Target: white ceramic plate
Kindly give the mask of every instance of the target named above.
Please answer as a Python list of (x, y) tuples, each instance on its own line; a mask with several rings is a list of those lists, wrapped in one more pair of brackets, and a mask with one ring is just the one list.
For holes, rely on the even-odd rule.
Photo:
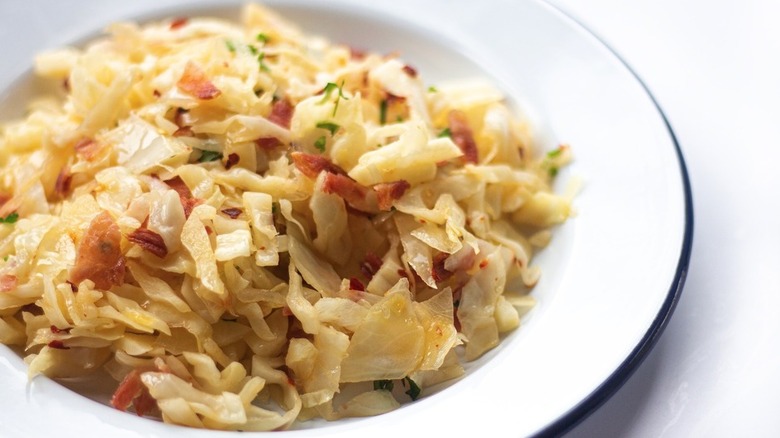
[[(560, 182), (578, 175), (585, 183), (575, 202), (579, 215), (557, 230), (552, 244), (535, 259), (545, 274), (534, 292), (539, 303), (517, 331), (508, 336), (500, 346), (469, 367), (467, 376), (449, 387), (391, 413), (374, 418), (305, 425), (317, 428), (288, 432), (282, 435), (358, 437), (409, 434), (433, 436), (524, 435), (562, 433), (596, 408), (623, 383), (651, 347), (670, 316), (684, 280), (693, 232), (690, 192), (680, 151), (662, 113), (642, 84), (619, 58), (585, 29), (550, 6), (533, 0), (497, 1), (388, 0), (360, 6), (360, 0), (320, 1), (297, 0), (268, 2), (309, 31), (360, 47), (385, 52), (397, 51), (431, 83), (449, 78), (487, 76), (500, 86), (536, 127), (539, 146), (549, 150), (562, 141), (572, 145), (576, 161), (561, 174)], [(6, 52), (0, 70), (0, 118), (18, 115), (34, 81), (11, 82), (31, 65), (33, 53), (93, 35), (108, 23), (119, 19), (211, 14), (236, 16), (237, 6), (183, 5), (173, 0), (117, 2), (51, 0), (0, 3), (0, 34)], [(4, 347), (0, 347), (0, 427), (4, 436), (210, 437), (224, 434), (180, 428), (138, 418), (97, 403), (42, 377), (28, 383), (23, 361)]]

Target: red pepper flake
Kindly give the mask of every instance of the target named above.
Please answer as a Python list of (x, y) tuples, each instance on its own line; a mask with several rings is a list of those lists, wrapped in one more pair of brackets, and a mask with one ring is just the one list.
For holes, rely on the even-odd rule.
[(370, 280), (378, 271), (381, 267), (383, 263), (381, 258), (372, 252), (368, 252), (360, 266), (361, 273)]
[(410, 184), (404, 180), (400, 180), (395, 182), (385, 183), (381, 183), (374, 186), (373, 189), (377, 194), (377, 200), (380, 211), (388, 211), (392, 208), (393, 201), (402, 197), (406, 190), (410, 188)]
[(183, 92), (201, 100), (208, 100), (213, 99), (219, 96), (221, 92), (208, 78), (203, 70), (195, 63), (188, 61), (181, 77), (177, 83), (177, 87)]
[(342, 168), (335, 164), (326, 157), (318, 154), (311, 154), (300, 152), (294, 152), (290, 154), (296, 168), (307, 177), (314, 179), (323, 171), (333, 174), (341, 175), (346, 177), (347, 173)]
[(234, 166), (239, 163), (240, 159), (239, 155), (235, 153), (230, 153), (232, 154), (229, 154), (227, 159), (225, 163), (225, 168), (228, 170)]
[(16, 289), (18, 281), (16, 275), (5, 274), (0, 277), (0, 292), (9, 292)]
[(361, 281), (355, 277), (351, 277), (350, 279), (349, 286), (351, 290), (360, 291), (365, 291), (365, 287)]
[(416, 69), (413, 67), (405, 64), (402, 70), (408, 75), (413, 78), (416, 78), (418, 74)]
[(448, 270), (444, 266), (445, 262), (450, 255), (446, 253), (440, 253), (433, 257), (432, 277), (437, 283), (442, 282), (450, 278), (454, 273)]
[(188, 18), (184, 17), (179, 17), (173, 19), (170, 24), (170, 30), (175, 30), (182, 27), (188, 23)]
[(70, 347), (65, 346), (65, 344), (60, 340), (52, 340), (46, 345), (51, 348), (65, 350), (70, 349)]
[(255, 144), (259, 147), (267, 151), (271, 151), (284, 144), (278, 138), (274, 137), (263, 137), (255, 140)]
[(51, 332), (55, 334), (69, 333), (70, 329), (71, 328), (61, 329), (60, 329), (54, 325), (51, 325), (50, 328)]
[(468, 163), (478, 163), (478, 153), (477, 146), (474, 139), (472, 131), (468, 123), (467, 117), (465, 113), (459, 110), (452, 110), (448, 115), (448, 121), (451, 137), (454, 143), (460, 148), (464, 155), (463, 156), (464, 161)]
[(479, 264), (479, 268), (482, 269), (486, 268), (487, 267), (489, 263), (487, 259), (483, 259)]
[(127, 236), (127, 239), (160, 258), (164, 258), (168, 255), (168, 250), (164, 240), (161, 235), (144, 227), (142, 227), (135, 230)]
[(69, 281), (77, 285), (87, 279), (92, 280), (97, 288), (108, 291), (113, 285), (120, 285), (124, 283), (126, 267), (126, 261), (120, 247), (121, 237), (121, 232), (116, 222), (108, 212), (104, 211), (92, 220), (78, 247), (75, 264), (70, 273)]
[(242, 210), (238, 208), (226, 208), (221, 210), (222, 213), (230, 217), (231, 219), (235, 219), (239, 217), (242, 212)]
[(401, 277), (404, 278), (408, 278), (408, 274), (405, 269), (400, 268), (397, 270), (397, 274)]
[(209, 236), (210, 235), (213, 234), (213, 231), (211, 227), (207, 226), (206, 225), (205, 230)]
[(55, 183), (54, 192), (61, 198), (63, 198), (69, 193), (71, 188), (72, 176), (70, 173), (69, 168), (66, 166), (60, 170)]
[(268, 116), (268, 120), (278, 125), (288, 129), (290, 128), (290, 124), (295, 108), (287, 99), (280, 99), (273, 103), (270, 115)]
[(153, 91), (153, 95), (156, 99), (157, 98), (161, 97), (161, 92), (156, 89), (154, 89)]

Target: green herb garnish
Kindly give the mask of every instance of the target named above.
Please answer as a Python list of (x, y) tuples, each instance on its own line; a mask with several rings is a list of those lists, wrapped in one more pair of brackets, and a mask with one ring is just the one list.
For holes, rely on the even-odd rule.
[(374, 390), (383, 390), (392, 391), (394, 386), (393, 382), (390, 380), (377, 380), (373, 382), (373, 386)]
[(412, 400), (416, 400), (418, 399), (421, 392), (420, 388), (412, 379), (407, 376), (408, 377), (404, 377), (403, 382), (408, 382), (409, 386), (409, 390), (404, 392), (408, 395), (409, 395)]
[(451, 137), (451, 132), (449, 128), (446, 128), (442, 130), (438, 135), (439, 138), (450, 137)]
[(225, 44), (227, 48), (231, 53), (235, 53), (236, 49), (235, 45), (232, 41), (228, 40), (225, 40)]
[(269, 37), (265, 34), (261, 32), (257, 34), (256, 39), (259, 42), (264, 44), (268, 42), (269, 41)]
[(336, 100), (334, 107), (333, 114), (335, 117), (339, 104), (341, 98), (346, 100), (350, 100), (343, 94), (343, 88), (344, 82), (342, 79), (341, 86), (331, 82), (327, 83), (323, 90), (324, 95), (322, 101), (321, 99), (320, 104), (325, 102), (330, 99), (332, 93), (337, 90), (338, 92)]
[(265, 54), (264, 52), (260, 52), (257, 58), (259, 64), (260, 70), (266, 72), (270, 72), (270, 68), (264, 63)]
[(549, 158), (554, 158), (558, 156), (562, 153), (562, 148), (558, 148), (547, 152), (546, 156)]
[(252, 45), (248, 45), (247, 48), (252, 55), (254, 56), (258, 56), (259, 54), (259, 52), (257, 48)]
[(315, 141), (314, 146), (322, 153), (326, 152), (325, 151), (326, 145), (326, 138), (325, 136), (321, 136)]
[(331, 134), (331, 135), (335, 135), (335, 133), (340, 127), (339, 125), (331, 122), (320, 122), (316, 124), (316, 128), (320, 128), (328, 130)]
[(549, 176), (554, 178), (558, 173), (558, 167), (552, 166), (548, 169)]
[(388, 107), (388, 103), (387, 99), (383, 99), (380, 103), (380, 110), (379, 121), (381, 125), (385, 125), (386, 123), (387, 113)]
[(7, 262), (9, 258), (9, 257), (7, 254), (6, 257), (5, 255), (3, 259), (5, 263), (6, 262)]
[(214, 151), (204, 150), (203, 151), (202, 149), (200, 159), (199, 157), (198, 162), (202, 163), (205, 162), (209, 162), (219, 160), (223, 157), (222, 153)]
[(428, 87), (428, 92), (429, 92), (433, 93), (438, 91), (436, 87), (432, 85)]
[(0, 223), (10, 224), (14, 224), (17, 221), (19, 216), (17, 212), (13, 212), (6, 216), (7, 217), (0, 218)]

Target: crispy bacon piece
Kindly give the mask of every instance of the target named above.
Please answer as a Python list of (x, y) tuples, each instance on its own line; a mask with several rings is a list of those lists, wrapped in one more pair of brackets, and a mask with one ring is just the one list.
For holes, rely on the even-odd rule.
[(225, 163), (225, 167), (227, 171), (228, 170), (234, 166), (239, 163), (240, 159), (239, 155), (235, 153), (230, 153), (232, 154), (229, 154)]
[(113, 407), (122, 411), (126, 411), (132, 403), (137, 416), (142, 416), (147, 412), (157, 406), (155, 399), (149, 394), (148, 390), (143, 384), (141, 380), (141, 371), (135, 369), (126, 375), (115, 391), (110, 402)]
[(289, 129), (291, 121), (295, 108), (287, 99), (280, 99), (273, 104), (270, 115), (268, 116), (268, 120), (282, 127)]
[(383, 264), (382, 259), (372, 252), (368, 252), (360, 266), (361, 273), (370, 280), (376, 274)]
[(373, 186), (373, 190), (377, 193), (377, 198), (379, 209), (383, 211), (388, 211), (391, 209), (393, 201), (398, 199), (404, 194), (406, 190), (410, 188), (410, 184), (404, 180), (400, 180), (388, 183), (381, 183)]
[(177, 83), (177, 87), (183, 92), (202, 100), (208, 100), (213, 99), (219, 96), (221, 92), (207, 77), (204, 71), (195, 63), (189, 61), (186, 65), (183, 74)]
[(77, 142), (74, 146), (75, 153), (88, 161), (90, 161), (95, 158), (99, 154), (102, 149), (102, 146), (94, 140), (90, 138), (84, 137)]
[(160, 258), (165, 258), (168, 253), (167, 247), (161, 235), (142, 226), (131, 233), (127, 236), (128, 240), (138, 245)]
[(195, 135), (191, 128), (189, 126), (185, 126), (180, 128), (173, 132), (172, 136), (177, 137), (194, 137)]
[(445, 281), (451, 277), (454, 273), (446, 269), (444, 265), (446, 260), (450, 255), (446, 253), (440, 253), (433, 257), (432, 278), (438, 283)]
[(256, 145), (265, 150), (270, 151), (284, 144), (278, 138), (274, 137), (263, 137), (255, 140)]
[(339, 196), (352, 206), (360, 210), (364, 210), (364, 208), (359, 208), (365, 205), (369, 190), (352, 179), (345, 175), (327, 172), (323, 184), (323, 191), (326, 193), (333, 193)]
[(417, 70), (413, 67), (409, 65), (405, 65), (402, 69), (406, 74), (413, 78), (416, 78), (418, 73), (417, 74)]
[(121, 232), (116, 222), (108, 212), (104, 211), (92, 220), (78, 247), (75, 265), (71, 271), (69, 280), (76, 285), (87, 279), (92, 280), (97, 288), (107, 290), (114, 285), (121, 285), (124, 281), (126, 266), (126, 261), (120, 247)]
[(17, 277), (15, 275), (5, 274), (0, 277), (0, 292), (8, 292), (13, 290), (17, 287), (18, 281)]
[(185, 213), (185, 217), (189, 217), (193, 209), (203, 201), (199, 199), (194, 198), (189, 188), (179, 176), (174, 177), (174, 178), (164, 181), (165, 183), (179, 194), (180, 200)]
[(188, 23), (188, 18), (184, 17), (179, 17), (173, 19), (170, 24), (170, 30), (174, 30), (182, 27)]
[(231, 219), (235, 219), (239, 217), (242, 212), (243, 211), (239, 208), (226, 208), (221, 210), (221, 212), (230, 217)]
[(361, 291), (365, 291), (365, 287), (361, 281), (355, 277), (351, 277), (349, 283), (350, 290)]
[(55, 192), (60, 198), (64, 198), (71, 189), (72, 175), (71, 175), (68, 166), (63, 167), (57, 177), (54, 188)]
[(459, 110), (452, 110), (448, 115), (448, 122), (452, 140), (464, 153), (463, 158), (467, 163), (478, 163), (478, 152), (471, 128), (468, 123), (465, 113)]
[(313, 179), (317, 177), (318, 174), (323, 171), (333, 174), (341, 175), (346, 177), (347, 173), (340, 167), (329, 160), (328, 158), (321, 155), (304, 153), (302, 152), (293, 152), (291, 155), (294, 165), (306, 176)]
[(52, 340), (46, 345), (51, 348), (65, 350), (70, 349), (70, 347), (68, 347), (60, 340)]

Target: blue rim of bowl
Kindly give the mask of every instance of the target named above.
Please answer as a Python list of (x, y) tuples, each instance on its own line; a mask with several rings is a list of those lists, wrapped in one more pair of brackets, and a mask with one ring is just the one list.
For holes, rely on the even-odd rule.
[(680, 145), (668, 119), (655, 97), (646, 84), (622, 56), (599, 36), (578, 20), (557, 6), (549, 3), (545, 0), (538, 0), (538, 2), (589, 35), (610, 52), (634, 78), (654, 105), (666, 128), (676, 152), (685, 202), (685, 217), (684, 232), (677, 267), (666, 298), (648, 330), (628, 356), (605, 381), (583, 400), (552, 423), (534, 434), (534, 437), (560, 436), (573, 429), (599, 408), (623, 386), (643, 362), (658, 341), (667, 325), (681, 296), (688, 271), (693, 241), (694, 219), (692, 192), (688, 172)]

